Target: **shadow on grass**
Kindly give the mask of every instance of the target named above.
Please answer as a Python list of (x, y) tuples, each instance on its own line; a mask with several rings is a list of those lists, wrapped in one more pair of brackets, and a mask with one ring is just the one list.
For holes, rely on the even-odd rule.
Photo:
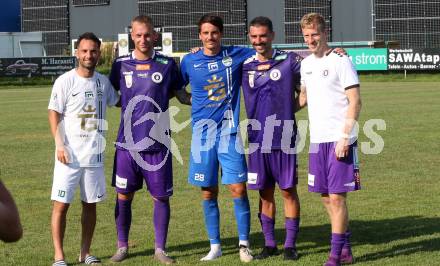
[[(404, 240), (411, 241), (412, 238), (423, 236), (428, 236), (438, 232), (438, 226), (440, 223), (440, 218), (425, 217), (419, 216), (406, 216), (390, 219), (376, 220), (368, 221), (354, 220), (350, 221), (350, 228), (352, 232), (352, 237), (351, 241), (355, 250), (357, 245), (373, 245), (389, 243), (395, 241)], [(327, 252), (329, 248), (330, 236), (330, 224), (324, 224), (317, 226), (301, 226), (298, 242), (298, 250), (301, 256), (305, 256), (318, 253)], [(366, 254), (356, 259), (356, 261), (361, 262), (375, 261), (380, 259), (412, 254), (422, 251), (440, 251), (440, 238), (435, 238), (430, 240), (414, 241), (400, 245), (396, 245), (391, 248), (378, 252), (374, 252)], [(176, 245), (169, 245), (167, 249), (170, 252), (176, 252), (180, 254), (173, 256), (177, 259), (184, 257), (196, 255), (205, 256), (209, 250), (209, 244), (207, 240), (205, 241), (192, 242)], [(222, 251), (224, 255), (237, 254), (238, 250), (236, 237), (230, 237), (228, 238), (222, 238)], [(264, 239), (261, 232), (251, 233), (250, 239), (253, 247), (257, 249), (261, 248), (264, 244)], [(130, 253), (130, 257), (145, 256), (151, 256), (155, 253), (153, 249), (147, 249), (142, 251)], [(283, 244), (285, 234), (283, 229), (277, 229), (275, 233), (279, 244)], [(201, 234), (206, 234), (202, 230)]]

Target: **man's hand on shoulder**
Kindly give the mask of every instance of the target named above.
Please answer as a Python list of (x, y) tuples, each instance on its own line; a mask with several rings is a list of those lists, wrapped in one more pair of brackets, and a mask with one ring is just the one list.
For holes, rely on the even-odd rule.
[(341, 48), (342, 47), (338, 47), (334, 49), (333, 52), (340, 56), (346, 55), (344, 56), (347, 56), (348, 55), (345, 49)]

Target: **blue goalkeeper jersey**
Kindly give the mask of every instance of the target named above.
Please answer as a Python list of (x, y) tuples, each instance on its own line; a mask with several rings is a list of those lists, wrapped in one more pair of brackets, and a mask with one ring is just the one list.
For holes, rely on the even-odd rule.
[(203, 54), (203, 50), (185, 55), (181, 63), (181, 75), (185, 86), (189, 83), (191, 87), (192, 99), (192, 121), (193, 137), (201, 137), (202, 139), (215, 138), (221, 135), (226, 135), (236, 133), (239, 122), (240, 102), (240, 88), (242, 76), (242, 63), (255, 52), (251, 49), (243, 47), (231, 46), (222, 46), (220, 51), (217, 55), (211, 56)]

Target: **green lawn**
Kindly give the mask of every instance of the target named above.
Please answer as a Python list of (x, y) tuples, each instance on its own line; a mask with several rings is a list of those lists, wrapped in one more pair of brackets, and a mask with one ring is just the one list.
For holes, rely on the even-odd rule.
[[(361, 115), (361, 128), (368, 119), (383, 119), (386, 123), (386, 131), (376, 131), (384, 139), (385, 145), (383, 151), (376, 155), (360, 154), (363, 190), (349, 195), (353, 249), (359, 265), (438, 265), (440, 258), (440, 187), (439, 174), (440, 144), (439, 140), (440, 82), (378, 82), (362, 84), (363, 109)], [(51, 209), (50, 194), (53, 168), (54, 148), (47, 121), (47, 105), (50, 87), (10, 87), (0, 89), (0, 177), (11, 191), (16, 199), (24, 228), (24, 237), (17, 243), (5, 245), (0, 242), (0, 265), (51, 265), (53, 252), (50, 232), (50, 215)], [(209, 246), (204, 228), (199, 191), (186, 183), (188, 163), (190, 132), (188, 128), (183, 131), (173, 135), (183, 156), (184, 165), (174, 161), (174, 195), (171, 201), (172, 214), (168, 242), (168, 252), (182, 265), (206, 264), (213, 265), (234, 265), (239, 263), (232, 202), (226, 189), (222, 188), (220, 196), (221, 212), (221, 230), (224, 256), (214, 262), (202, 263), (198, 260), (207, 252)], [(318, 195), (307, 193), (307, 152), (299, 154), (300, 168), (299, 194), (301, 199), (302, 217), (298, 247), (301, 258), (295, 265), (322, 265), (326, 258), (329, 247), (330, 226)], [(122, 265), (157, 265), (153, 260), (152, 203), (146, 191), (139, 191), (133, 205), (133, 221), (131, 233), (131, 257)], [(98, 221), (92, 248), (93, 254), (103, 259), (106, 265), (115, 250), (116, 237), (113, 213), (115, 195), (112, 188), (108, 186), (109, 198), (102, 204), (98, 205)], [(79, 249), (80, 211), (78, 193), (69, 211), (65, 242), (66, 260), (72, 264), (76, 261)], [(119, 110), (111, 108), (108, 115), (109, 125), (106, 172), (109, 185), (114, 150), (112, 146), (118, 125)], [(258, 201), (257, 192), (250, 193), (252, 216), (251, 240), (254, 253), (259, 252), (263, 242), (257, 217)], [(284, 238), (282, 207), (278, 210), (276, 231), (280, 249)], [(280, 256), (266, 261), (251, 262), (255, 265), (289, 265)], [(183, 122), (189, 118), (189, 107), (179, 106), (174, 99), (171, 103), (182, 109), (176, 119)], [(299, 112), (298, 119), (305, 119), (307, 110)], [(365, 142), (369, 139), (361, 131), (360, 142)], [(282, 206), (278, 194), (278, 206)]]

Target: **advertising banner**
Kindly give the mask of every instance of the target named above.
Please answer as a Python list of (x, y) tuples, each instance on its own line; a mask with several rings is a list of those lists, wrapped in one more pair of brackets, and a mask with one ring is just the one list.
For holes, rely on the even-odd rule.
[(408, 48), (410, 49), (388, 49), (388, 69), (391, 70), (440, 70), (440, 48), (426, 48), (414, 49)]
[(388, 70), (387, 63), (387, 48), (346, 48), (347, 53), (355, 66), (356, 70), (361, 71), (365, 70), (369, 71), (380, 70)]
[(33, 57), (29, 58), (0, 58), (0, 76), (13, 77), (20, 77), (43, 76), (58, 76), (74, 68), (75, 66), (75, 57)]

